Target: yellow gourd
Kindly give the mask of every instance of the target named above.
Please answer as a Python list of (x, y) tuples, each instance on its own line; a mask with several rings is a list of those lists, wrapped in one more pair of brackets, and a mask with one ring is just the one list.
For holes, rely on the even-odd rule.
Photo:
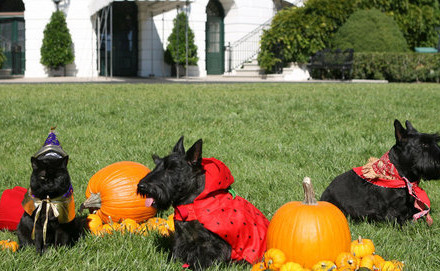
[(284, 253), (280, 249), (272, 248), (265, 252), (264, 257), (264, 262), (268, 269), (275, 270), (279, 270), (280, 267), (285, 263), (286, 259), (286, 257)]
[(367, 255), (371, 255), (374, 253), (375, 249), (373, 242), (369, 239), (362, 239), (360, 235), (358, 239), (351, 242), (351, 253), (355, 256), (359, 258), (362, 258)]

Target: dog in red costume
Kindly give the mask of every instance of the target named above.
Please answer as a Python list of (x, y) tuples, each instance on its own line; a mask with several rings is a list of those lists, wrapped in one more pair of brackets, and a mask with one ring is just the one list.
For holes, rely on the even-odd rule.
[(191, 269), (204, 269), (217, 261), (242, 261), (253, 263), (261, 259), (266, 248), (266, 233), (269, 222), (261, 212), (244, 198), (235, 195), (235, 192), (231, 189), (234, 179), (229, 169), (220, 161), (214, 158), (202, 158), (202, 139), (199, 140), (185, 153), (182, 136), (169, 156), (162, 158), (152, 156), (157, 166), (138, 183), (138, 193), (146, 197), (146, 205), (152, 205), (160, 210), (168, 209), (170, 205), (174, 207), (175, 230), (172, 253), (174, 258), (178, 258), (188, 264)]

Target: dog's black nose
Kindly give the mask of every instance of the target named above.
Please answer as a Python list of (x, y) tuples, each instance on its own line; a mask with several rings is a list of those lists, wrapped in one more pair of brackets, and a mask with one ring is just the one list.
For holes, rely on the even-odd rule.
[(145, 190), (147, 187), (148, 186), (144, 183), (140, 182), (138, 185), (138, 190)]
[(140, 182), (138, 185), (137, 189), (137, 193), (142, 195), (146, 195), (147, 191), (147, 184), (143, 182)]

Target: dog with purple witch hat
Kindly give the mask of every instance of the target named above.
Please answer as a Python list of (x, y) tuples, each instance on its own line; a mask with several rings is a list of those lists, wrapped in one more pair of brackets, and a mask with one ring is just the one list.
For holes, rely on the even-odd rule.
[(23, 200), (22, 204), (25, 211), (21, 219), (17, 228), (17, 233), (19, 241), (19, 248), (29, 245), (35, 245), (37, 252), (41, 254), (45, 251), (48, 245), (73, 245), (85, 228), (86, 226), (86, 219), (75, 218), (75, 207), (73, 195), (73, 189), (67, 167), (69, 157), (60, 144), (52, 128), (44, 144), (39, 151), (34, 154), (31, 158), (32, 170), (30, 181), (30, 186)]
[(406, 121), (406, 130), (399, 121), (395, 119), (394, 124), (396, 144), (379, 159), (371, 157), (366, 165), (354, 168), (335, 178), (321, 196), (321, 200), (330, 202), (340, 208), (344, 214), (356, 220), (359, 219), (376, 220), (380, 221), (387, 220), (395, 221), (400, 224), (412, 219), (416, 220), (424, 216), (429, 226), (433, 221), (430, 215), (430, 201), (426, 193), (419, 185), (421, 179), (428, 180), (440, 179), (440, 149), (439, 145), (440, 137), (438, 133), (431, 134), (418, 132), (409, 121)]

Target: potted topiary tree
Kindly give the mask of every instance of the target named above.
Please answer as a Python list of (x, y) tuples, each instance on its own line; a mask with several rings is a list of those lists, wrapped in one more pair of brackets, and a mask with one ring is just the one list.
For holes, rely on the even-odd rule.
[(41, 58), (40, 62), (48, 69), (49, 76), (65, 76), (65, 65), (73, 63), (74, 57), (72, 42), (71, 36), (67, 25), (64, 13), (61, 11), (57, 11), (52, 14), (51, 18), (44, 31), (43, 43), (40, 50), (41, 54)]
[[(198, 61), (197, 51), (197, 47), (194, 42), (194, 33), (188, 25), (187, 27), (188, 21), (187, 15), (181, 11), (173, 21), (174, 25), (172, 31), (172, 32), (168, 38), (168, 44), (166, 50), (164, 54), (164, 59), (167, 64), (171, 65), (172, 69), (172, 75), (179, 73), (179, 75), (185, 75), (185, 69), (189, 69), (188, 71), (188, 75), (191, 76), (197, 75), (198, 70), (196, 66)], [(186, 50), (186, 30), (188, 31), (187, 35), (188, 49), (188, 53)], [(185, 56), (188, 56), (188, 67), (186, 67), (187, 60)]]
[(1, 46), (0, 48), (0, 79), (3, 78), (9, 78), (11, 75), (11, 69), (4, 69), (3, 66), (4, 63), (7, 59), (5, 53), (4, 55), (4, 50)]

